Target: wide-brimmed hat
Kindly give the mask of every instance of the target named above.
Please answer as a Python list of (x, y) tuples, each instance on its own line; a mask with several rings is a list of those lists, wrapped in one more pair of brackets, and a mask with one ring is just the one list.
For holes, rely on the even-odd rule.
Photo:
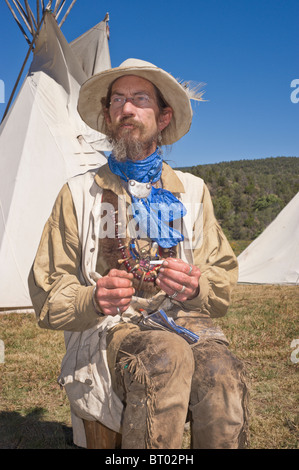
[(189, 131), (192, 120), (192, 109), (187, 84), (181, 84), (169, 73), (148, 62), (137, 59), (126, 59), (119, 67), (106, 70), (99, 73), (89, 78), (81, 87), (78, 102), (78, 112), (87, 125), (96, 130), (105, 134), (104, 117), (102, 106), (102, 99), (106, 97), (110, 84), (117, 79), (125, 75), (133, 75), (141, 77), (148, 80), (158, 88), (164, 100), (173, 110), (173, 116), (171, 122), (163, 132), (162, 141), (163, 145), (170, 145), (177, 141)]

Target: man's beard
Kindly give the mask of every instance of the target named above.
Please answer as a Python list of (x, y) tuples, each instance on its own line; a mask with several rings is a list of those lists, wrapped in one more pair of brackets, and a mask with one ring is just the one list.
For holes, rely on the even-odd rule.
[(113, 154), (117, 160), (122, 161), (129, 159), (134, 161), (139, 160), (144, 158), (144, 157), (152, 147), (155, 142), (156, 145), (159, 139), (159, 135), (158, 131), (152, 135), (147, 137), (146, 139), (142, 138), (145, 130), (143, 125), (134, 121), (130, 120), (126, 120), (126, 124), (133, 124), (134, 128), (138, 128), (140, 131), (140, 137), (135, 137), (133, 134), (134, 129), (122, 130), (120, 138), (117, 136), (119, 127), (123, 124), (124, 120), (118, 124), (115, 128), (110, 131), (108, 136), (113, 148)]

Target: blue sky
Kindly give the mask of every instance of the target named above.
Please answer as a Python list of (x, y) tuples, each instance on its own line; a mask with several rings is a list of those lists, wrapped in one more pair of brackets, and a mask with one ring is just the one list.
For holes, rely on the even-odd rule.
[[(78, 0), (62, 28), (64, 35), (70, 41), (101, 21), (108, 11), (110, 16), (110, 50), (112, 66), (117, 66), (128, 57), (135, 57), (150, 61), (168, 71), (177, 78), (205, 83), (205, 96), (206, 102), (195, 104), (193, 121), (190, 132), (173, 146), (167, 158), (172, 166), (188, 166), (225, 161), (283, 156), (299, 156), (299, 103), (291, 102), (291, 81), (298, 79), (298, 92), (294, 97), (299, 99), (299, 0), (190, 0), (185, 2), (176, 0), (142, 2), (135, 0)], [(27, 45), (4, 1), (0, 0), (0, 78), (5, 83), (5, 97), (7, 101), (27, 51)], [(0, 115), (4, 112), (5, 104), (0, 104)]]

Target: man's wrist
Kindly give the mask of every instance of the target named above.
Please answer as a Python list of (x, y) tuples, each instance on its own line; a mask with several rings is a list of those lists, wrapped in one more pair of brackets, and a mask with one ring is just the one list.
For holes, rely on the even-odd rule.
[(98, 306), (95, 298), (96, 286), (95, 286), (92, 293), (92, 301), (94, 309), (99, 316), (104, 316), (103, 311), (102, 313)]
[(199, 284), (195, 292), (192, 296), (188, 297), (187, 300), (191, 300), (197, 297), (198, 297), (198, 296), (200, 292), (200, 287)]

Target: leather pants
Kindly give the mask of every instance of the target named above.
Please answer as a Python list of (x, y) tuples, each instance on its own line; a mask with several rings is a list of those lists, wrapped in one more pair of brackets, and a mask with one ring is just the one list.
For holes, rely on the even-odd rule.
[(124, 410), (122, 422), (122, 449), (180, 449), (187, 415), (191, 417), (191, 447), (195, 449), (222, 449), (246, 447), (248, 430), (247, 411), (247, 391), (243, 363), (233, 355), (224, 343), (218, 340), (209, 339), (191, 346), (183, 339), (174, 333), (160, 330), (137, 330), (132, 331), (122, 341), (118, 351), (114, 370), (115, 378), (114, 389), (124, 404)]

